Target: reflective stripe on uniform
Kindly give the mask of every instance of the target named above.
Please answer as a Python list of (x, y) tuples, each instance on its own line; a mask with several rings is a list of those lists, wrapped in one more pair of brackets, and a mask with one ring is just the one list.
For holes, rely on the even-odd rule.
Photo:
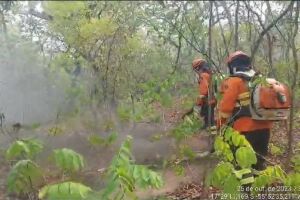
[(245, 92), (238, 95), (238, 100), (249, 99), (250, 97), (250, 93), (249, 92)]
[(246, 92), (242, 93), (238, 95), (238, 101), (235, 106), (235, 107), (246, 106), (250, 104), (250, 94), (249, 92)]
[(250, 105), (250, 99), (248, 99), (246, 100), (240, 101), (236, 103), (235, 107), (245, 106)]
[(221, 112), (219, 112), (220, 117), (223, 118), (229, 118), (231, 115), (232, 114)]

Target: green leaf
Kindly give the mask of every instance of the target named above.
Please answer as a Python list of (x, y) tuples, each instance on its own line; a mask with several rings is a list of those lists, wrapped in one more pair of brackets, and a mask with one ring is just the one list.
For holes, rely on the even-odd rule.
[(240, 184), (239, 180), (234, 176), (236, 175), (229, 175), (228, 173), (228, 178), (224, 178), (226, 179), (224, 183), (224, 193), (229, 194), (238, 194), (239, 192), (239, 188)]
[(284, 182), (285, 185), (288, 186), (295, 188), (299, 189), (296, 191), (299, 192), (300, 192), (300, 189), (296, 187), (299, 187), (300, 185), (300, 173), (292, 173), (290, 174), (286, 177), (286, 178)]
[(236, 160), (240, 167), (241, 166), (243, 168), (251, 168), (251, 165), (256, 164), (257, 160), (256, 155), (252, 148), (248, 147), (241, 147), (236, 151), (235, 156), (236, 154)]
[(114, 131), (114, 132), (111, 133), (107, 139), (107, 143), (106, 141), (107, 145), (110, 145), (116, 141), (118, 137), (118, 133)]
[(64, 200), (77, 199), (79, 200), (83, 199), (87, 199), (88, 195), (92, 192), (91, 188), (80, 183), (70, 182), (65, 182), (61, 183), (55, 184), (45, 186), (40, 190), (38, 195), (40, 199), (55, 200), (59, 199)]
[(263, 187), (270, 184), (272, 181), (272, 177), (269, 176), (265, 174), (263, 174), (259, 175), (259, 176), (255, 178), (253, 185), (253, 187), (257, 187), (258, 188)]
[(243, 175), (252, 173), (251, 169), (249, 169), (245, 168), (247, 169), (242, 169), (237, 171), (236, 169), (234, 172), (234, 173), (238, 179), (242, 179), (242, 177)]
[(102, 192), (102, 199), (120, 199), (118, 198), (124, 199), (125, 197), (129, 197), (132, 199), (136, 199), (135, 196), (134, 191), (136, 187), (146, 188), (149, 187), (158, 188), (162, 186), (163, 182), (161, 176), (157, 173), (151, 170), (144, 166), (140, 165), (135, 165), (131, 158), (132, 158), (131, 147), (132, 137), (127, 135), (127, 138), (122, 144), (119, 151), (114, 158), (109, 168), (107, 176), (108, 178), (108, 183), (106, 188)]
[(279, 181), (284, 182), (282, 181), (286, 180), (286, 176), (284, 172), (281, 168), (281, 167), (277, 165), (275, 166), (269, 166), (264, 170), (260, 172), (259, 176), (255, 178), (255, 180), (253, 184), (254, 187), (263, 187), (267, 185), (269, 185), (274, 182)]
[(54, 150), (54, 155), (56, 166), (65, 171), (74, 172), (81, 170), (84, 166), (84, 161), (83, 156), (70, 149), (64, 148), (62, 149), (60, 149)]
[(242, 138), (238, 136), (241, 136), (237, 134), (233, 134), (232, 138), (232, 142), (234, 146), (240, 146), (241, 139)]
[(215, 138), (214, 147), (217, 152), (222, 152), (224, 150), (225, 146), (226, 143), (224, 142), (222, 137), (218, 136)]
[(25, 139), (23, 140), (18, 140), (11, 144), (9, 148), (7, 149), (6, 154), (6, 158), (9, 159), (19, 158), (21, 157), (28, 158), (32, 158), (42, 151), (43, 147), (43, 145), (39, 140), (31, 139)]
[(218, 164), (216, 168), (213, 170), (210, 182), (211, 182), (211, 185), (215, 187), (222, 188), (222, 187), (224, 184), (226, 179), (231, 175), (234, 168), (232, 164), (228, 162), (225, 162)]
[(272, 155), (277, 156), (282, 155), (283, 154), (283, 150), (279, 147), (274, 145), (273, 143), (270, 143), (269, 146), (270, 151)]
[(88, 136), (87, 140), (90, 141), (88, 142), (94, 146), (100, 146), (104, 144), (105, 144), (105, 139), (101, 137), (98, 135), (94, 135), (96, 134)]
[(9, 172), (7, 184), (8, 184), (8, 190), (10, 193), (13, 192), (17, 193), (17, 194), (30, 192), (34, 190), (43, 182), (43, 176), (42, 172), (40, 168), (37, 164), (30, 160), (19, 160), (13, 167)]
[(245, 178), (244, 178), (240, 181), (242, 185), (246, 185), (254, 182), (255, 180), (253, 176)]

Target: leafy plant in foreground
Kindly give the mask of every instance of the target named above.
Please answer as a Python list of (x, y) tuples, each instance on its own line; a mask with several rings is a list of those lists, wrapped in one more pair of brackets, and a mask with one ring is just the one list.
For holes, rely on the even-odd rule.
[(81, 170), (84, 166), (84, 160), (83, 156), (76, 152), (70, 149), (64, 148), (62, 149), (58, 149), (54, 150), (54, 157), (56, 165), (62, 170), (64, 171), (71, 172), (75, 172)]
[(10, 160), (13, 159), (23, 158), (28, 159), (26, 158), (31, 159), (41, 152), (43, 148), (43, 144), (39, 141), (34, 139), (21, 139), (23, 140), (18, 140), (12, 143), (6, 152), (6, 158)]
[[(222, 189), (224, 193), (229, 194), (237, 194), (241, 192), (237, 189), (243, 185), (247, 185), (253, 188), (261, 188), (269, 186), (273, 184), (277, 184), (289, 186), (294, 187), (300, 185), (298, 178), (300, 177), (300, 173), (292, 173), (287, 175), (281, 168), (279, 165), (272, 166), (268, 166), (265, 170), (261, 171), (257, 171), (252, 168), (252, 165), (256, 163), (256, 156), (254, 151), (249, 143), (244, 136), (240, 134), (231, 128), (226, 128), (224, 132), (223, 136), (217, 136), (214, 146), (216, 151), (217, 155), (221, 156), (222, 160), (213, 170), (209, 178), (209, 183), (213, 186)], [(257, 194), (259, 190), (252, 190), (251, 195)], [(298, 193), (299, 191), (293, 191)]]
[(23, 194), (34, 191), (43, 181), (42, 171), (38, 165), (32, 161), (30, 160), (19, 160), (13, 167), (10, 171), (8, 177), (7, 183), (8, 187), (8, 191), (11, 193), (13, 192), (17, 194)]
[(185, 138), (189, 137), (187, 136), (191, 136), (194, 134), (200, 129), (201, 125), (201, 123), (199, 123), (199, 119), (196, 117), (191, 117), (191, 118), (187, 116), (188, 117), (185, 117), (184, 121), (175, 127), (172, 131), (172, 136), (174, 136), (177, 141), (178, 142)]
[(135, 188), (138, 187), (144, 188), (151, 187), (157, 188), (161, 187), (163, 183), (162, 179), (160, 175), (144, 166), (134, 164), (133, 159), (131, 152), (131, 145), (132, 137), (128, 136), (124, 143), (121, 146), (119, 151), (115, 157), (114, 157), (112, 162), (109, 168), (107, 173), (108, 181), (106, 188), (102, 192), (102, 198), (110, 200), (111, 199), (115, 200), (122, 199), (126, 197), (133, 199), (137, 199), (137, 198), (134, 192)]
[(64, 183), (53, 184), (44, 186), (39, 192), (39, 195), (38, 195), (40, 199), (55, 200), (59, 200), (57, 199), (64, 200), (70, 200), (70, 199), (74, 200), (78, 200), (87, 199), (92, 190), (91, 188), (80, 183), (70, 182), (62, 182)]

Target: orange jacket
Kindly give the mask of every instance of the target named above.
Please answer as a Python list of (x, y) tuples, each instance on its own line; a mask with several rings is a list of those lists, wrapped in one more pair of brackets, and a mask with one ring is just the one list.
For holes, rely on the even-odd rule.
[[(209, 90), (209, 85), (211, 77), (211, 75), (210, 74), (206, 72), (203, 72), (199, 74), (199, 95), (197, 99), (197, 105), (202, 106), (205, 102), (206, 104), (208, 96)], [(215, 99), (216, 98), (212, 97), (209, 104), (213, 104), (215, 103)]]
[[(219, 117), (218, 122), (218, 126), (222, 125), (225, 121), (231, 117), (232, 117), (233, 112), (240, 94), (240, 97), (242, 93), (249, 92), (246, 82), (242, 79), (238, 77), (229, 77), (229, 78), (223, 81), (221, 85), (220, 91), (222, 95), (222, 98), (218, 104), (218, 112), (219, 110), (218, 117)], [(264, 129), (270, 129), (272, 125), (272, 122), (268, 121), (260, 121), (254, 120), (250, 117), (246, 116), (238, 118), (235, 122), (234, 120), (233, 127), (234, 129), (240, 132), (245, 132)]]

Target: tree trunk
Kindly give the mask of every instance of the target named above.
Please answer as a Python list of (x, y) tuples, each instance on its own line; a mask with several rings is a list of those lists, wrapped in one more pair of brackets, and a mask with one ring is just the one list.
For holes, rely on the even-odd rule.
[(291, 88), (292, 93), (291, 98), (292, 105), (290, 115), (290, 119), (288, 135), (288, 162), (286, 163), (290, 163), (291, 158), (293, 151), (293, 127), (294, 123), (293, 122), (294, 118), (295, 100), (295, 91), (298, 80), (299, 66), (297, 53), (296, 44), (296, 37), (298, 33), (298, 29), (299, 23), (298, 25), (299, 15), (300, 3), (298, 0), (296, 3), (296, 11), (294, 23), (295, 25), (292, 39), (291, 46), (294, 62), (294, 70)]
[(210, 1), (209, 4), (209, 22), (208, 37), (208, 54), (209, 58), (211, 58), (212, 52), (212, 28), (213, 14), (212, 10), (213, 6), (213, 1)]
[(238, 0), (237, 3), (235, 13), (235, 33), (234, 48), (236, 52), (238, 49), (239, 42), (238, 31), (239, 23), (238, 19), (239, 15), (239, 11), (240, 5)]
[(216, 1), (214, 2), (217, 10), (216, 12), (217, 18), (219, 22), (219, 26), (221, 31), (221, 34), (225, 49), (226, 53), (226, 56), (229, 56), (229, 49), (226, 39), (224, 32), (223, 25), (222, 27), (221, 21), (219, 15), (218, 3)]

